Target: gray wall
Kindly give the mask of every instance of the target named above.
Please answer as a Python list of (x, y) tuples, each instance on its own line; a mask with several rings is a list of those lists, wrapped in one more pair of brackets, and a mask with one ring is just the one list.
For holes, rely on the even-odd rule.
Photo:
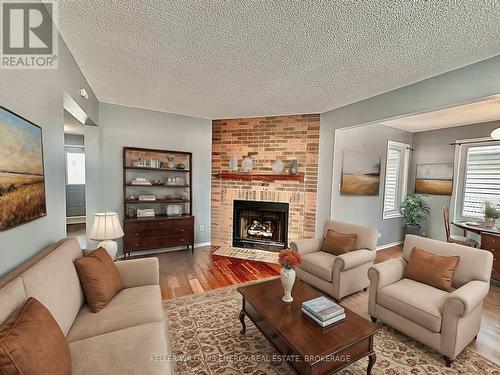
[[(414, 192), (416, 167), (417, 164), (434, 163), (454, 163), (455, 147), (449, 145), (459, 139), (466, 139), (488, 137), (493, 129), (500, 127), (500, 121), (486, 123), (469, 125), (438, 130), (415, 133), (413, 139), (413, 145), (414, 149), (411, 173), (410, 187)], [(442, 240), (446, 239), (444, 226), (443, 211), (444, 206), (451, 207), (451, 196), (445, 196), (429, 195), (426, 199), (432, 209), (428, 220), (423, 226), (423, 230), (426, 236), (436, 239)]]
[[(378, 246), (399, 242), (403, 240), (403, 232), (404, 220), (400, 218), (383, 219), (383, 206), (386, 158), (388, 141), (396, 141), (412, 145), (412, 134), (404, 131), (381, 125), (370, 125), (347, 129), (336, 130), (334, 153), (335, 153), (333, 185), (332, 215), (334, 219), (377, 228), (380, 234)], [(339, 190), (341, 180), (343, 153), (344, 149), (381, 156), (381, 182), (378, 196), (354, 196), (342, 195)]]
[[(99, 127), (101, 131), (101, 168), (103, 172), (101, 176), (101, 210), (116, 211), (123, 215), (123, 200), (122, 151), (124, 146), (188, 151), (193, 153), (193, 213), (195, 217), (195, 243), (210, 242), (210, 215), (211, 121), (209, 120), (121, 106), (108, 104), (99, 104)], [(199, 224), (205, 224), (205, 232), (199, 231)]]
[(330, 217), (332, 171), (334, 138), (335, 129), (366, 124), (378, 123), (380, 121), (470, 102), (481, 98), (500, 93), (500, 81), (497, 76), (500, 69), (500, 55), (492, 58), (446, 73), (416, 83), (321, 114), (320, 141), (318, 175), (318, 193), (316, 229), (317, 235), (321, 234), (324, 222)]
[[(63, 101), (63, 96), (65, 92), (71, 96), (91, 118), (98, 119), (98, 107), (96, 98), (62, 39), (59, 36), (59, 66), (57, 70), (0, 70), (0, 104), (42, 127), (43, 133), (45, 179), (46, 183), (47, 216), (0, 233), (0, 275), (20, 264), (48, 245), (66, 236), (65, 221), (66, 217), (64, 196), (65, 192)], [(89, 99), (85, 100), (78, 95), (81, 87), (85, 88), (89, 94)]]

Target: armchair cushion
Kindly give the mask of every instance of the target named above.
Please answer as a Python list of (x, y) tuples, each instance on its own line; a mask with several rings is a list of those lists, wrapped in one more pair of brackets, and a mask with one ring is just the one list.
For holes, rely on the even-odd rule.
[(352, 234), (348, 234), (340, 233), (332, 229), (328, 229), (325, 238), (322, 249), (322, 251), (330, 253), (337, 256), (339, 255), (348, 253), (354, 250), (354, 248), (358, 235), (354, 233)]
[(489, 288), (489, 284), (483, 281), (474, 280), (457, 289), (451, 293), (449, 293), (446, 302), (446, 312), (450, 312), (455, 316), (465, 316), (472, 312), (477, 306), (481, 304), (488, 294)]
[(341, 271), (349, 270), (350, 269), (366, 263), (371, 262), (375, 259), (376, 255), (376, 251), (366, 250), (358, 250), (337, 256), (335, 259), (335, 268), (337, 268)]
[(442, 312), (449, 293), (425, 284), (409, 279), (403, 279), (395, 283), (387, 286), (379, 290), (377, 297), (377, 303), (382, 306), (405, 318), (414, 322), (434, 332), (441, 332)]
[(375, 265), (371, 267), (368, 271), (368, 276), (371, 282), (371, 289), (379, 290), (384, 287), (388, 285), (392, 284), (402, 279), (407, 263), (401, 258), (383, 262)]
[(333, 269), (333, 265), (335, 261), (335, 256), (329, 253), (320, 251), (318, 252), (306, 254), (302, 256), (302, 263), (300, 266), (301, 269), (328, 282), (332, 282)]
[(452, 280), (455, 269), (460, 260), (460, 256), (440, 256), (423, 250), (416, 247), (414, 247), (412, 251), (408, 265), (405, 270), (404, 277), (423, 283), (448, 292), (453, 291)]

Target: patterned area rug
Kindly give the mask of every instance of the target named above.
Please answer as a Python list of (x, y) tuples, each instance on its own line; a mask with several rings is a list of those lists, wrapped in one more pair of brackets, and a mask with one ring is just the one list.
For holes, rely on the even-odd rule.
[(213, 255), (223, 256), (236, 258), (249, 260), (262, 262), (279, 264), (278, 258), (280, 253), (262, 250), (240, 248), (228, 246), (222, 246), (214, 252)]
[[(241, 306), (241, 297), (236, 290), (236, 285), (202, 294), (192, 295), (163, 302), (173, 359), (173, 366), (177, 375), (202, 374), (206, 375), (233, 374), (267, 375), (276, 374), (296, 374), (289, 364), (281, 361), (276, 350), (247, 318), (247, 331), (244, 336), (239, 333), (241, 328), (238, 317)], [(451, 368), (447, 368), (438, 353), (388, 327), (384, 326), (375, 336), (375, 348), (377, 359), (372, 374), (413, 374), (483, 374), (500, 375), (500, 367), (487, 360), (472, 350), (467, 348), (458, 356)], [(341, 374), (366, 374), (367, 359), (362, 359), (339, 373)]]

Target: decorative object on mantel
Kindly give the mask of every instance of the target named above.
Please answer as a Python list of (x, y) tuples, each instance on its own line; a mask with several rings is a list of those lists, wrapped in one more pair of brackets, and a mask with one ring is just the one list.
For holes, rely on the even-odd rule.
[(281, 280), (284, 291), (284, 295), (282, 298), (283, 301), (289, 303), (293, 301), (293, 298), (291, 294), (293, 286), (295, 281), (296, 275), (295, 268), (301, 264), (302, 260), (300, 255), (298, 252), (290, 250), (282, 250), (279, 254), (279, 261), (281, 266), (282, 266), (280, 274), (281, 274)]
[(284, 169), (284, 163), (280, 160), (278, 159), (272, 163), (272, 169), (273, 173), (277, 175), (281, 175), (283, 173)]
[(304, 181), (304, 173), (299, 173), (296, 175), (285, 174), (277, 175), (269, 173), (254, 173), (232, 172), (219, 172), (218, 177), (222, 179), (237, 180), (257, 180), (268, 181), (281, 180), (300, 181)]
[(93, 240), (101, 240), (101, 242), (97, 245), (106, 249), (110, 256), (115, 260), (118, 248), (117, 244), (114, 240), (123, 237), (124, 235), (118, 216), (117, 212), (105, 212), (103, 213), (96, 213), (94, 219), (92, 228), (89, 234), (89, 238)]
[(232, 172), (238, 172), (238, 159), (236, 155), (231, 155), (229, 161), (229, 167)]
[(242, 171), (246, 173), (248, 173), (252, 172), (253, 166), (253, 161), (251, 157), (249, 156), (247, 156), (243, 158), (242, 165)]
[(178, 216), (182, 215), (183, 210), (181, 205), (173, 205), (171, 204), (167, 206), (167, 216)]
[(176, 169), (183, 170), (185, 169), (185, 164), (183, 163), (179, 163), (176, 165)]
[(290, 165), (290, 170), (289, 168), (290, 174), (290, 175), (294, 176), (297, 175), (298, 169), (298, 163), (296, 159), (292, 159)]
[(168, 168), (173, 169), (175, 168), (174, 160), (174, 156), (170, 155), (167, 156), (168, 164)]

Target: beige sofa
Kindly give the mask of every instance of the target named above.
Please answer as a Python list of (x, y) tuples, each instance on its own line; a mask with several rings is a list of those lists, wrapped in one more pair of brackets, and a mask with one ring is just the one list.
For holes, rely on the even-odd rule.
[[(309, 239), (291, 242), (290, 246), (292, 250), (298, 251), (302, 257), (302, 264), (296, 271), (299, 278), (339, 300), (346, 296), (359, 291), (368, 287), (369, 283), (367, 272), (375, 259), (378, 234), (377, 229), (332, 220), (326, 222), (323, 238)], [(349, 253), (337, 256), (321, 251), (326, 233), (329, 228), (341, 233), (358, 235), (355, 245), (356, 250)]]
[[(368, 274), (371, 281), (369, 299), (369, 313), (373, 320), (377, 319), (442, 353), (448, 367), (453, 360), (479, 333), (483, 301), (488, 293), (493, 257), (490, 252), (476, 249), (461, 245), (443, 242), (407, 234), (404, 245), (403, 257), (378, 264), (369, 269)], [(460, 261), (456, 267), (452, 281), (454, 291), (448, 292), (402, 277), (414, 247), (443, 256), (460, 256)]]
[(47, 249), (28, 263), (8, 274), (0, 280), (0, 324), (4, 322), (12, 312), (21, 306), (28, 297), (34, 297), (44, 304), (52, 314), (66, 336), (71, 350), (73, 375), (148, 374), (168, 374), (172, 373), (169, 362), (165, 361), (168, 353), (159, 282), (159, 267), (157, 258), (150, 258), (115, 262), (125, 287), (104, 309), (97, 313), (92, 313), (85, 301), (73, 260), (82, 256), (82, 251), (76, 239), (66, 239)]

